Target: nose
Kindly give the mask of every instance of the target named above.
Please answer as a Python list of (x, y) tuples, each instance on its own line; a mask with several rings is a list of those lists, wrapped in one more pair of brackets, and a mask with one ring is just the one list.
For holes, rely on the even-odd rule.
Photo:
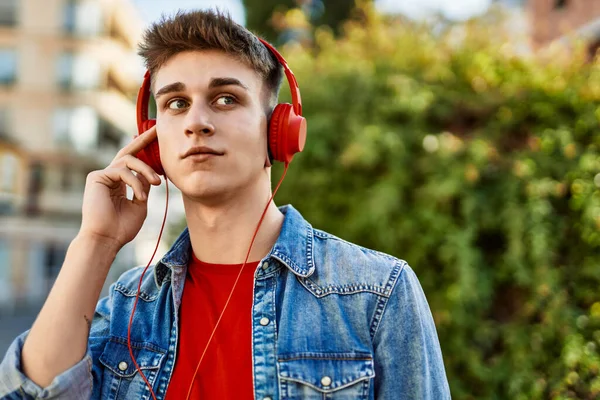
[(204, 107), (200, 105), (196, 104), (192, 104), (189, 109), (186, 116), (185, 123), (185, 131), (186, 135), (196, 134), (211, 135), (215, 132), (215, 128), (210, 119), (210, 112)]

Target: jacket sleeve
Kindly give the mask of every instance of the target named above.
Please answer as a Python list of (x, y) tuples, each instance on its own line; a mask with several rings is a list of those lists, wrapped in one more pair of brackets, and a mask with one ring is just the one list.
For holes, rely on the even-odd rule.
[(422, 288), (414, 272), (405, 262), (401, 262), (395, 270), (399, 275), (386, 304), (382, 304), (381, 319), (374, 337), (375, 369), (375, 398), (379, 400), (442, 400), (451, 398), (438, 337), (431, 312)]
[[(49, 386), (42, 388), (27, 377), (23, 372), (21, 364), (21, 352), (26, 338), (29, 331), (24, 332), (13, 341), (0, 365), (0, 400), (34, 399), (89, 400), (92, 396), (93, 386), (98, 384), (96, 371), (98, 370), (98, 352), (102, 349), (109, 331), (111, 296), (102, 299), (98, 302), (92, 324), (87, 351), (83, 359), (67, 370), (56, 376)], [(113, 286), (108, 293), (112, 293)]]

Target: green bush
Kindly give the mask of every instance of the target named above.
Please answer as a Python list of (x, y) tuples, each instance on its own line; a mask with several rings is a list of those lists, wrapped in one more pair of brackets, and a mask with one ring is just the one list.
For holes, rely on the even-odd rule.
[(408, 261), (421, 280), (436, 322), (454, 399), (600, 399), (600, 156), (600, 63), (585, 62), (584, 52), (576, 49), (567, 56), (557, 51), (531, 56), (516, 55), (494, 14), (458, 27), (443, 27), (433, 34), (432, 29), (383, 18), (366, 7), (338, 39), (326, 30), (316, 30), (314, 47), (290, 46), (284, 52), (300, 83), (310, 133), (305, 151), (296, 157), (277, 197), (277, 204), (292, 203), (316, 226), (354, 242), (392, 254)]

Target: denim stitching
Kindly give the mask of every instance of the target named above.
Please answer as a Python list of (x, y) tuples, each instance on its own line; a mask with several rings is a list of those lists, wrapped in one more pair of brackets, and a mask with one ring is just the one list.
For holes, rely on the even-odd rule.
[(301, 380), (301, 378), (287, 377), (281, 377), (281, 380), (295, 382), (300, 384), (305, 385), (314, 389), (321, 393), (331, 393), (343, 389), (347, 388), (359, 383), (363, 380), (368, 380), (372, 379), (372, 376), (364, 376), (354, 380), (350, 381), (343, 384), (339, 386), (335, 386), (331, 385), (331, 389), (323, 389), (308, 382)]
[(296, 353), (288, 355), (283, 354), (278, 357), (278, 362), (292, 361), (299, 360), (324, 360), (357, 361), (373, 361), (373, 355), (365, 353), (325, 353), (307, 352), (305, 353)]
[[(132, 349), (145, 349), (164, 354), (166, 354), (168, 351), (152, 343), (148, 342), (140, 342), (132, 341), (131, 344)], [(127, 346), (127, 339), (115, 336), (109, 338), (108, 342), (112, 342)]]
[(87, 362), (88, 364), (88, 370), (89, 372), (88, 377), (91, 390), (93, 391), (94, 386), (93, 383), (93, 376), (92, 372), (93, 368), (93, 362), (92, 357), (89, 357)]
[(113, 393), (114, 397), (117, 398), (119, 393), (121, 384), (122, 382), (122, 378), (117, 375), (113, 375), (113, 381), (116, 381), (116, 388), (115, 385), (111, 385), (111, 388), (114, 388)]
[(272, 257), (280, 261), (281, 262), (294, 272), (294, 274), (302, 276), (308, 276), (310, 271), (309, 271), (304, 268), (300, 267), (288, 257), (284, 254), (276, 250), (272, 253)]
[[(115, 285), (115, 291), (117, 291), (122, 294), (128, 297), (132, 297), (136, 296), (137, 292), (137, 288), (133, 290), (117, 282)], [(139, 298), (147, 302), (151, 302), (155, 300), (159, 296), (159, 292), (157, 292), (152, 295), (150, 295), (143, 291), (140, 291), (140, 295)]]
[[(100, 357), (99, 362), (103, 365), (109, 370), (117, 377), (121, 379), (126, 378), (130, 378), (134, 376), (139, 371), (135, 368), (132, 373), (126, 374), (125, 372), (115, 369), (113, 365), (111, 365), (107, 362), (106, 362)], [(162, 358), (164, 358), (164, 354), (160, 354), (160, 361), (158, 365), (140, 365), (140, 361), (136, 360), (138, 364), (140, 370), (149, 371), (145, 373), (148, 380), (150, 381), (152, 371), (158, 371), (162, 362)]]
[(313, 254), (312, 255), (313, 239), (313, 230), (311, 226), (308, 226), (307, 231), (307, 260), (308, 270), (307, 274), (310, 275), (314, 272), (315, 268)]
[(376, 294), (388, 297), (385, 287), (369, 284), (361, 284), (363, 283), (340, 286), (329, 285), (324, 287), (316, 285), (310, 278), (299, 278), (300, 283), (304, 286), (316, 297), (321, 298), (331, 294), (347, 295), (367, 292)]
[(376, 334), (382, 318), (383, 313), (384, 313), (389, 300), (391, 296), (391, 292), (394, 288), (400, 276), (404, 270), (404, 268), (407, 264), (403, 260), (398, 260), (398, 262), (390, 275), (388, 282), (386, 286), (386, 291), (388, 291), (388, 296), (383, 296), (379, 299), (370, 329), (371, 340), (373, 340)]
[(338, 241), (349, 245), (358, 248), (364, 252), (383, 257), (384, 258), (395, 261), (398, 259), (390, 254), (385, 253), (372, 249), (367, 248), (348, 241), (326, 232), (317, 229), (313, 229), (315, 236), (321, 239)]

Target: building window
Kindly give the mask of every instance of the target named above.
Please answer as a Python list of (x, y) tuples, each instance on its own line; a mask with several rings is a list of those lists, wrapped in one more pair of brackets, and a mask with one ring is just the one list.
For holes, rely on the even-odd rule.
[(69, 0), (65, 2), (64, 13), (64, 21), (63, 26), (66, 32), (73, 33), (75, 32), (76, 8), (77, 2), (74, 0)]
[(55, 110), (53, 121), (54, 141), (60, 147), (66, 147), (73, 148), (82, 152), (86, 152), (96, 148), (99, 128), (99, 119), (97, 114), (93, 108), (86, 106), (72, 108), (59, 108)]
[(56, 69), (57, 75), (57, 80), (60, 87), (64, 89), (69, 89), (72, 84), (73, 60), (73, 53), (62, 53), (59, 57), (57, 61)]
[(100, 119), (99, 129), (98, 136), (98, 145), (101, 147), (108, 148), (112, 150), (118, 149), (121, 145), (123, 138), (127, 136), (126, 133), (124, 133), (112, 123), (104, 119)]
[(4, 153), (0, 153), (0, 192), (14, 193), (16, 190), (16, 179), (18, 167), (18, 159), (14, 154), (7, 152)]
[(61, 190), (65, 191), (69, 191), (72, 189), (73, 183), (72, 185), (73, 172), (72, 168), (68, 167), (63, 167), (61, 171), (61, 179), (60, 186)]
[(12, 26), (16, 25), (17, 21), (17, 12), (18, 0), (2, 0), (0, 3), (0, 26)]
[(8, 85), (12, 84), (16, 81), (17, 61), (17, 52), (13, 49), (0, 48), (0, 85)]
[(568, 0), (555, 0), (554, 5), (555, 3), (554, 8), (557, 9), (563, 9), (567, 7), (569, 2)]
[(44, 257), (44, 262), (45, 272), (46, 278), (52, 280), (56, 278), (60, 270), (65, 258), (66, 254), (66, 250), (65, 246), (53, 243), (49, 243), (45, 246)]
[(100, 34), (102, 31), (102, 15), (100, 6), (97, 1), (89, 0), (67, 0), (64, 9), (64, 21), (63, 26), (66, 32), (80, 36), (94, 36)]
[(36, 162), (31, 165), (30, 172), (29, 186), (27, 196), (26, 215), (30, 216), (34, 216), (39, 214), (39, 196), (44, 187), (44, 182), (45, 178), (44, 167), (41, 163)]
[(81, 54), (75, 54), (71, 52), (64, 52), (58, 58), (56, 67), (57, 73), (57, 80), (60, 87), (65, 90), (76, 89), (82, 90), (91, 89), (95, 89), (99, 87), (100, 73), (100, 65), (98, 61), (91, 57)]
[(8, 138), (9, 136), (9, 128), (10, 130), (9, 121), (9, 112), (7, 108), (0, 108), (0, 139), (3, 138)]
[(12, 263), (10, 251), (11, 247), (7, 239), (0, 238), (0, 285), (3, 283), (10, 287), (11, 283), (11, 276), (10, 272)]

